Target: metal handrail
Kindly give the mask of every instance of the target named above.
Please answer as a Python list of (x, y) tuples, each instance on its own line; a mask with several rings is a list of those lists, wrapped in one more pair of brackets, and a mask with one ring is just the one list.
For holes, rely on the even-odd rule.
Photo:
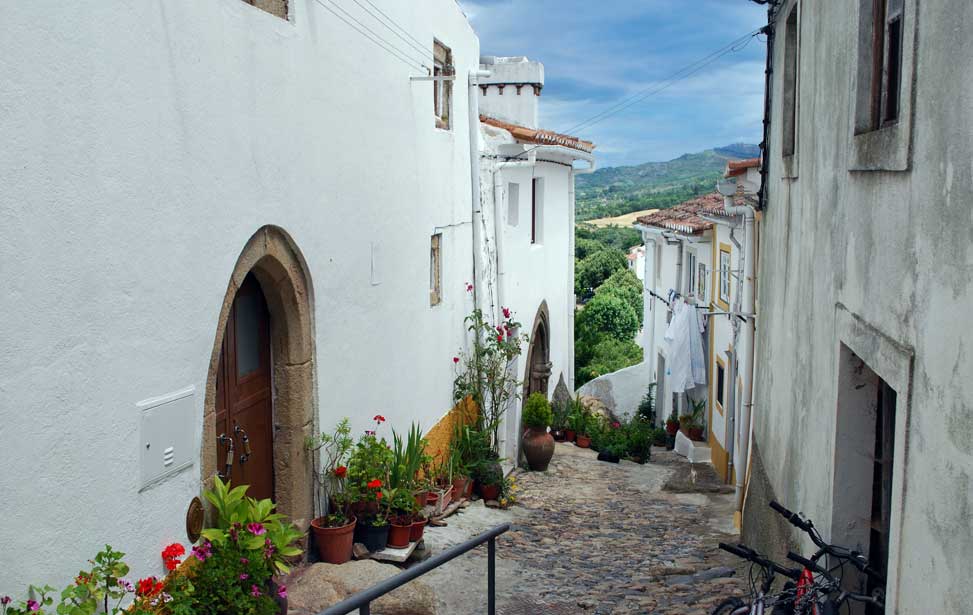
[(318, 615), (346, 615), (355, 609), (359, 609), (359, 615), (370, 615), (370, 603), (414, 579), (487, 542), (488, 542), (488, 567), (487, 574), (488, 596), (488, 615), (495, 615), (495, 538), (511, 529), (510, 524), (506, 523), (495, 527), (471, 539), (452, 547), (373, 586), (359, 592), (317, 614)]

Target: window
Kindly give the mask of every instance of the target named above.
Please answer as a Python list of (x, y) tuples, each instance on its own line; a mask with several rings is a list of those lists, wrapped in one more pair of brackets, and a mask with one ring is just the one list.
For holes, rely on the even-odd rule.
[(686, 269), (688, 281), (687, 288), (687, 295), (695, 295), (696, 291), (696, 277), (695, 275), (696, 271), (697, 257), (695, 252), (688, 252), (688, 265)]
[(430, 303), (431, 307), (437, 305), (442, 301), (441, 291), (442, 293), (441, 269), (442, 261), (441, 252), (442, 234), (436, 234), (431, 237), (430, 258), (430, 277), (429, 281)]
[(435, 78), (433, 82), (434, 96), (434, 110), (437, 128), (449, 130), (451, 125), (452, 81), (444, 78), (454, 76), (453, 58), (450, 50), (438, 41), (434, 41), (434, 67), (433, 74)]
[(508, 225), (516, 227), (519, 222), (519, 184), (515, 183), (508, 183), (508, 196), (507, 219)]
[(722, 413), (724, 405), (725, 374), (726, 370), (723, 360), (718, 355), (716, 358), (716, 372), (714, 397), (717, 409)]
[(720, 244), (719, 257), (719, 286), (718, 299), (717, 301), (724, 310), (729, 310), (730, 298), (731, 276), (731, 256), (730, 247), (726, 244)]
[(698, 270), (697, 293), (700, 300), (704, 302), (707, 300), (706, 289), (706, 267), (705, 263), (701, 262), (698, 265)]
[(544, 188), (544, 182), (543, 178), (534, 178), (532, 182), (531, 226), (531, 244), (541, 244), (543, 239), (543, 210)]
[(288, 15), (288, 4), (287, 0), (242, 0), (246, 3), (283, 19), (287, 19)]
[(900, 109), (900, 98), (902, 67), (902, 36), (903, 0), (872, 0), (871, 46), (869, 116), (865, 130), (875, 130), (898, 120)]
[(796, 148), (796, 138), (798, 62), (798, 5), (795, 4), (788, 15), (785, 26), (783, 87), (782, 106), (783, 111), (782, 120), (782, 155), (785, 157), (794, 155)]

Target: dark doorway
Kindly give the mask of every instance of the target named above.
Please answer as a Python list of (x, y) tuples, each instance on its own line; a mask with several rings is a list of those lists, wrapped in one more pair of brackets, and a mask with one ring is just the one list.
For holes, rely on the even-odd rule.
[(542, 312), (537, 321), (530, 342), (530, 346), (528, 354), (528, 371), (525, 383), (525, 392), (524, 399), (534, 392), (539, 392), (547, 396), (549, 381), (552, 369), (552, 364), (550, 360), (549, 333), (546, 318)]
[(217, 467), (224, 480), (229, 479), (235, 485), (249, 484), (248, 495), (259, 499), (274, 498), (273, 412), (272, 377), (269, 310), (260, 285), (252, 273), (247, 275), (236, 294), (227, 319), (217, 374), (216, 393), (216, 405)]

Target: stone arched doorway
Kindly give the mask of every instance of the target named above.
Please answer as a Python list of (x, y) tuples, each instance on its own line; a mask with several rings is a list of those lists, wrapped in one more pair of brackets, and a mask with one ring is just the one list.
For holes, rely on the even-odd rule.
[[(260, 460), (255, 450), (246, 462), (251, 476), (265, 472), (270, 474), (272, 495), (280, 511), (301, 525), (311, 519), (313, 482), (312, 457), (304, 447), (305, 438), (314, 430), (314, 354), (313, 297), (310, 277), (305, 261), (290, 236), (278, 226), (265, 226), (258, 230), (245, 245), (231, 275), (219, 317), (206, 386), (201, 461), (204, 483), (210, 484), (214, 476), (224, 471), (230, 437), (234, 442), (233, 467), (241, 474), (240, 456), (246, 453), (244, 434), (252, 442), (269, 441)], [(269, 338), (266, 342), (267, 372), (270, 379), (268, 413), (270, 421), (251, 421), (247, 426), (260, 433), (241, 433), (233, 419), (233, 409), (228, 407), (224, 393), (234, 385), (226, 380), (240, 373), (250, 379), (249, 372), (236, 364), (234, 334), (246, 335), (246, 326), (241, 328), (241, 321), (254, 326), (261, 314), (263, 308)], [(255, 306), (254, 316), (248, 316), (243, 303), (244, 297), (247, 305)], [(228, 333), (228, 323), (234, 329)]]
[(524, 379), (524, 399), (534, 392), (540, 392), (547, 396), (552, 367), (550, 359), (550, 331), (546, 301), (539, 307), (530, 336)]

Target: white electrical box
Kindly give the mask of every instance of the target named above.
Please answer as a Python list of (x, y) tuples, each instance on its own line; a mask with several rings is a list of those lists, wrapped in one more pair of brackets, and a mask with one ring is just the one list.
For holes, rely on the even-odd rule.
[(195, 404), (195, 387), (190, 387), (162, 396), (141, 401), (136, 404), (141, 413), (140, 436), (140, 491), (160, 480), (185, 468), (192, 466), (194, 462)]

